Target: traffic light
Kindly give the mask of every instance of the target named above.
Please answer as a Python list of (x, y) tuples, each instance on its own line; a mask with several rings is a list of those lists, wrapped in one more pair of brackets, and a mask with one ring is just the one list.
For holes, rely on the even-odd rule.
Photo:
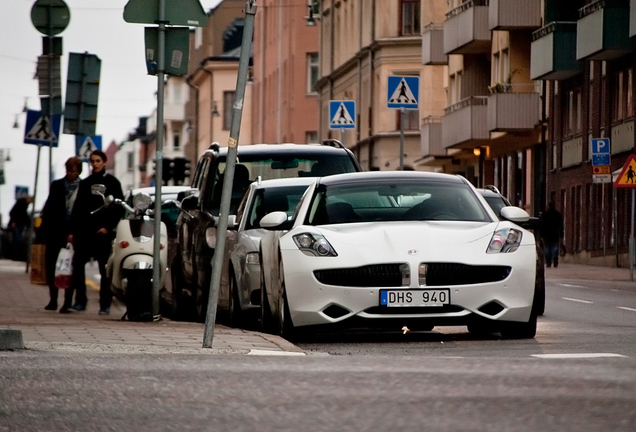
[(174, 174), (173, 167), (173, 160), (169, 158), (163, 158), (162, 161), (162, 175), (163, 185), (168, 185), (168, 182), (172, 179), (173, 179)]
[(185, 183), (185, 179), (189, 178), (190, 172), (190, 161), (186, 158), (182, 157), (178, 157), (174, 159), (173, 173), (173, 177), (175, 185), (181, 185)]

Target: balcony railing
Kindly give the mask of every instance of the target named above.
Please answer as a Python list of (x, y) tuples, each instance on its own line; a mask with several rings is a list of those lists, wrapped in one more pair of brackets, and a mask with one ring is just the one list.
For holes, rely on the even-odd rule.
[(578, 74), (582, 71), (582, 67), (581, 63), (577, 61), (575, 54), (576, 50), (577, 26), (576, 22), (552, 22), (532, 33), (531, 54), (531, 79), (536, 80), (560, 80), (567, 79)]
[(488, 96), (472, 96), (445, 108), (445, 114), (442, 119), (442, 142), (445, 149), (462, 144), (483, 140), (488, 140), (490, 137), (487, 127), (487, 112)]
[(422, 37), (422, 63), (425, 65), (443, 65), (448, 64), (448, 57), (444, 54), (443, 41), (443, 24), (437, 23), (430, 23), (424, 27)]
[(541, 0), (490, 0), (488, 22), (490, 30), (524, 30), (538, 29), (541, 25)]
[(539, 93), (535, 91), (535, 84), (505, 84), (500, 87), (504, 91), (493, 92), (488, 98), (488, 131), (525, 131), (534, 129), (540, 120), (540, 98)]
[(443, 25), (444, 54), (476, 54), (487, 53), (490, 51), (491, 39), (490, 31), (488, 28), (488, 0), (469, 0), (458, 7), (446, 13), (446, 20)]
[(579, 9), (579, 19), (577, 23), (576, 56), (577, 60), (611, 60), (633, 52), (634, 44), (630, 39), (630, 10), (624, 1), (612, 0), (598, 0)]
[(435, 116), (429, 116), (423, 119), (422, 118), (421, 131), (421, 150), (422, 156), (444, 156), (447, 154), (445, 149), (442, 144), (442, 132), (441, 117)]

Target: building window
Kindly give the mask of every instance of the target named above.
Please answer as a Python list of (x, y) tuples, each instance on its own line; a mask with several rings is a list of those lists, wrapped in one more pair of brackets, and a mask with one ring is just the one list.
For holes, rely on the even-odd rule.
[(172, 82), (172, 99), (173, 103), (178, 104), (182, 102), (182, 96), (181, 98), (182, 89), (181, 82)]
[(623, 87), (624, 74), (622, 70), (616, 73), (615, 76), (613, 88), (613, 98), (612, 121), (618, 121), (623, 119), (623, 93), (624, 85)]
[(315, 85), (319, 78), (319, 57), (318, 53), (307, 53), (307, 82), (308, 86), (307, 89), (307, 93), (315, 93)]
[(178, 134), (174, 134), (173, 137), (173, 149), (176, 151), (180, 150), (180, 135)]
[(581, 89), (579, 87), (567, 91), (565, 111), (564, 122), (564, 136), (571, 136), (581, 132)]
[(134, 154), (133, 152), (129, 152), (127, 155), (127, 172), (133, 172), (134, 168)]
[(420, 0), (401, 0), (401, 36), (420, 35)]
[(231, 128), (233, 111), (233, 107), (235, 96), (235, 91), (224, 91), (223, 96), (223, 130), (230, 130)]

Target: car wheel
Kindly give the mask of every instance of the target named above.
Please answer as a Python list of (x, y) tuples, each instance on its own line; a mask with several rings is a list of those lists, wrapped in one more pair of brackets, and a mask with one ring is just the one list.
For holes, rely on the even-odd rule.
[(533, 312), (536, 316), (540, 316), (544, 315), (545, 309), (545, 273), (543, 269), (537, 269), (537, 273), (535, 283), (535, 290), (533, 302)]
[(261, 292), (260, 303), (260, 329), (262, 332), (273, 333), (274, 329), (273, 318), (268, 299), (264, 283), (264, 272), (261, 267), (260, 278), (260, 288)]
[(530, 339), (534, 338), (536, 334), (537, 324), (537, 316), (532, 312), (530, 318), (528, 322), (509, 322), (503, 323), (500, 331), (502, 338), (507, 339)]
[(283, 282), (282, 291), (279, 300), (278, 316), (278, 320), (279, 332), (280, 336), (290, 341), (295, 340), (298, 334), (296, 328), (295, 328), (291, 319), (285, 288)]
[(243, 324), (243, 312), (240, 305), (240, 301), (238, 295), (237, 285), (235, 277), (232, 271), (230, 276), (229, 297), (229, 322), (230, 326), (240, 328)]
[(172, 286), (170, 312), (172, 319), (181, 321), (188, 319), (187, 299), (183, 297), (183, 292), (184, 280), (181, 272), (180, 261), (175, 260), (171, 267), (172, 267), (170, 272), (172, 281)]

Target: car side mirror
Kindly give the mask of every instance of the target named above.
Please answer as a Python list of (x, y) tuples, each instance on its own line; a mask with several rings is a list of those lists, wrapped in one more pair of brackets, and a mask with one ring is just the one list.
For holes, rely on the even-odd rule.
[(512, 206), (506, 206), (501, 209), (500, 214), (503, 218), (512, 222), (517, 223), (523, 223), (528, 221), (530, 217), (528, 213), (524, 210), (518, 207)]
[(262, 218), (259, 223), (261, 228), (269, 230), (286, 230), (291, 228), (292, 224), (288, 219), (286, 212), (280, 211), (274, 211), (276, 212), (269, 213)]
[(181, 210), (188, 212), (196, 209), (198, 204), (198, 197), (195, 193), (191, 195), (187, 196), (180, 202), (180, 206)]

